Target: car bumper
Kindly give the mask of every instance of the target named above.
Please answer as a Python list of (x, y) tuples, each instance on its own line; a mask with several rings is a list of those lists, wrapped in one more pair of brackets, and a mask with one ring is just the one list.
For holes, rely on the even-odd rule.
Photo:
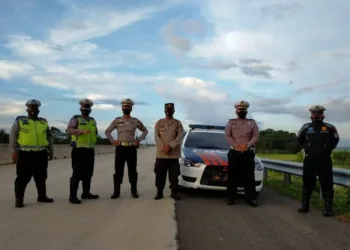
[[(196, 189), (217, 190), (226, 190), (226, 186), (222, 184), (220, 185), (210, 184), (206, 181), (206, 177), (208, 174), (207, 172), (205, 175), (205, 171), (206, 167), (204, 166), (196, 168), (197, 167), (186, 167), (182, 166), (180, 167), (181, 171), (181, 175), (179, 177), (179, 185), (186, 188)], [(260, 192), (263, 188), (263, 171), (255, 171), (255, 180), (256, 192)], [(244, 189), (240, 184), (237, 188), (237, 192), (239, 193), (243, 193)]]

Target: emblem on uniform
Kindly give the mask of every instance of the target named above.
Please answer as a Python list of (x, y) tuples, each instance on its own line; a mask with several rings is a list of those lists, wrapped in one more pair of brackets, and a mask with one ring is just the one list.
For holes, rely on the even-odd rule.
[(327, 131), (327, 127), (326, 126), (322, 126), (321, 129), (323, 131)]
[(312, 127), (308, 127), (307, 133), (314, 133), (314, 128)]

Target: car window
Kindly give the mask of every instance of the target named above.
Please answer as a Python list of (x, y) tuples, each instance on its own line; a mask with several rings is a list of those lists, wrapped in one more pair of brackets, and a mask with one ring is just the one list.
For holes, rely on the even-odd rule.
[(196, 148), (213, 149), (220, 149), (227, 150), (229, 149), (229, 145), (223, 133), (198, 132), (191, 132), (193, 133), (189, 133), (185, 142), (184, 147)]

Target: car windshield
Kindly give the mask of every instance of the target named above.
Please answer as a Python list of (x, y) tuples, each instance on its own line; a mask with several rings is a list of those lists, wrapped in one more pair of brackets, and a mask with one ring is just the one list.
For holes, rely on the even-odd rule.
[(191, 132), (187, 137), (184, 147), (194, 148), (213, 149), (219, 149), (228, 150), (229, 146), (223, 133), (200, 132)]

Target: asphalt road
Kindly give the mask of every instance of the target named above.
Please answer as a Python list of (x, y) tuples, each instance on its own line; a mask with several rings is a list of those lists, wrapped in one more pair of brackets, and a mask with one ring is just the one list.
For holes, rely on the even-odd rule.
[(296, 212), (297, 202), (265, 189), (259, 199), (261, 206), (257, 208), (248, 207), (243, 202), (231, 207), (224, 205), (224, 197), (219, 197), (221, 193), (193, 192), (182, 194), (183, 199), (175, 204), (169, 197), (159, 201), (152, 200), (155, 194), (153, 166), (155, 153), (154, 148), (139, 149), (139, 191), (141, 196), (138, 200), (131, 197), (126, 170), (125, 173), (122, 196), (119, 200), (111, 200), (113, 165), (113, 155), (96, 155), (96, 169), (91, 190), (101, 195), (100, 200), (88, 201), (81, 205), (73, 205), (68, 203), (69, 178), (71, 173), (70, 159), (54, 161), (50, 163), (48, 186), (48, 194), (56, 199), (55, 204), (37, 204), (35, 186), (33, 182), (29, 184), (25, 200), (27, 207), (20, 209), (14, 208), (13, 185), (15, 170), (14, 165), (0, 166), (0, 250), (11, 250), (33, 249), (38, 250), (107, 250), (111, 249), (134, 250), (159, 250), (176, 249), (176, 239), (177, 237), (180, 250), (209, 250), (232, 249), (243, 250), (266, 249), (270, 250), (319, 249), (333, 250), (350, 248), (350, 226), (331, 218), (323, 218), (319, 210), (306, 215), (301, 215)]
[(155, 152), (153, 148), (141, 148), (139, 152), (139, 199), (132, 199), (129, 186), (126, 168), (125, 173), (123, 187), (120, 199), (114, 200), (109, 199), (113, 188), (112, 182), (114, 154), (96, 156), (96, 169), (93, 179), (92, 192), (97, 193), (101, 196), (100, 200), (92, 200), (80, 205), (73, 205), (68, 202), (69, 186), (69, 180), (71, 173), (70, 159), (52, 161), (49, 168), (48, 187), (48, 195), (56, 199), (54, 204), (36, 204), (36, 189), (33, 181), (29, 184), (25, 200), (27, 207), (19, 209), (14, 207), (13, 181), (15, 174), (15, 165), (0, 166), (0, 250), (97, 250), (171, 250), (176, 249), (176, 227), (174, 202), (169, 196), (159, 202), (154, 200), (155, 193), (153, 168)]
[(290, 198), (284, 197), (268, 189), (264, 189), (258, 200), (261, 207), (255, 208), (247, 206), (242, 199), (237, 201), (237, 205), (227, 206), (224, 202), (225, 194), (216, 192), (204, 192), (192, 191), (183, 196), (183, 200), (176, 203), (176, 217), (178, 222), (179, 240), (180, 250), (259, 250), (263, 249), (270, 250), (298, 250), (302, 249), (309, 250), (350, 250), (350, 225), (340, 222), (333, 218), (324, 218), (320, 211), (313, 211), (308, 214), (297, 214), (298, 203)]

